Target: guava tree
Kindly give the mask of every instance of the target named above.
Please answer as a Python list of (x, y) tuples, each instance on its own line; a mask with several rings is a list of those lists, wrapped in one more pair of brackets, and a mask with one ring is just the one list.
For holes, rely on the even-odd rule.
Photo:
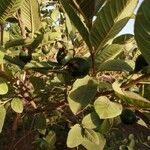
[[(149, 69), (150, 59), (150, 20), (150, 0), (144, 0), (135, 15), (134, 13), (139, 0), (0, 0), (0, 133), (0, 141), (1, 149), (17, 149), (21, 144), (23, 149), (25, 147), (21, 143), (28, 138), (33, 139), (29, 142), (43, 150), (64, 149), (83, 149), (92, 150), (133, 149), (140, 145), (144, 149), (149, 149), (149, 136), (145, 135), (146, 139), (142, 140), (137, 138), (134, 133), (125, 136), (129, 139), (124, 140), (124, 127), (131, 128), (134, 126), (137, 130), (142, 129), (137, 134), (149, 133), (150, 123), (150, 73)], [(130, 19), (135, 19), (134, 30), (134, 34), (126, 34), (117, 36)], [(117, 135), (116, 131), (120, 130), (122, 135)], [(123, 140), (118, 141), (118, 137), (123, 137)]]

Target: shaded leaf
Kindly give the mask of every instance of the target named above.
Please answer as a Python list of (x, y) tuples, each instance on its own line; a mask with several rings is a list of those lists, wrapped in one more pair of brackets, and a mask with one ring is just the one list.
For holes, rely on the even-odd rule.
[(18, 113), (22, 113), (23, 111), (23, 101), (22, 103), (21, 99), (17, 98), (14, 98), (11, 102), (11, 107), (14, 111)]
[(86, 25), (89, 27), (93, 24), (90, 23), (92, 23), (92, 19), (94, 14), (95, 8), (95, 6), (96, 0), (91, 0), (93, 1), (89, 0), (76, 0), (77, 5), (78, 3), (79, 8), (75, 7), (79, 10), (80, 13), (82, 10), (82, 14), (80, 14), (84, 17)]
[(73, 87), (68, 96), (68, 98), (69, 106), (73, 113), (75, 114), (79, 111), (87, 106), (93, 99), (94, 98), (97, 91), (97, 85), (93, 79), (88, 76), (85, 77), (81, 79), (76, 80), (73, 85)]
[(106, 61), (109, 60), (113, 59), (117, 56), (122, 52), (123, 52), (124, 46), (122, 45), (117, 44), (113, 44), (111, 45), (110, 45), (104, 48), (103, 50), (98, 52), (95, 56), (95, 64), (97, 69), (99, 69), (99, 66)]
[(113, 59), (115, 60), (109, 60), (103, 63), (99, 66), (98, 71), (128, 71), (129, 72), (134, 70), (130, 67), (132, 66), (129, 66), (127, 63), (120, 59), (115, 59), (117, 60)]
[(80, 125), (79, 124), (75, 124), (70, 130), (68, 134), (67, 141), (67, 145), (69, 148), (73, 148), (79, 145), (83, 142), (82, 129)]
[(46, 119), (44, 114), (42, 113), (36, 115), (34, 120), (35, 128), (38, 129), (45, 129), (46, 127)]
[(126, 44), (132, 41), (134, 41), (134, 35), (132, 34), (123, 34), (119, 36), (114, 39), (112, 43), (115, 44)]
[(100, 133), (104, 134), (108, 133), (111, 128), (113, 124), (113, 119), (107, 119), (103, 120), (104, 121), (100, 124), (99, 131)]
[(120, 115), (122, 111), (122, 105), (114, 102), (111, 102), (107, 97), (103, 96), (102, 96), (97, 99), (96, 100), (94, 103), (94, 106), (95, 110), (100, 118), (100, 119), (104, 119), (113, 118)]
[(148, 0), (144, 0), (139, 9), (136, 15), (134, 30), (135, 35), (135, 39), (140, 50), (144, 57), (150, 65), (150, 49), (149, 51), (150, 43), (150, 20), (149, 22), (150, 14), (150, 10), (149, 12), (150, 5), (150, 1)]
[(24, 0), (0, 0), (0, 23), (3, 23), (7, 18), (12, 16), (19, 8)]
[(95, 4), (95, 10), (94, 14), (96, 15), (98, 12), (106, 2), (108, 0), (94, 0), (96, 1)]
[(71, 21), (72, 21), (74, 25), (77, 29), (81, 35), (82, 37), (85, 41), (88, 46), (91, 47), (91, 45), (89, 39), (89, 34), (85, 26), (82, 22), (81, 20), (76, 13), (69, 3), (69, 1), (67, 0), (60, 0), (63, 6)]
[(50, 145), (51, 146), (53, 147), (56, 142), (56, 133), (53, 131), (49, 131), (48, 135), (45, 137), (45, 139)]

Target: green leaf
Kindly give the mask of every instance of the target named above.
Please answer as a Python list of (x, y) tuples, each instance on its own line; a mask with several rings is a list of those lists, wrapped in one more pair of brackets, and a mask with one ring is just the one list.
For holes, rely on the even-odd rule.
[(123, 34), (119, 36), (114, 39), (112, 43), (115, 44), (126, 44), (130, 42), (134, 41), (134, 35), (130, 34)]
[(97, 144), (98, 146), (99, 142), (99, 138), (97, 134), (94, 130), (90, 129), (85, 129), (84, 134), (84, 138), (85, 138), (93, 143)]
[(4, 59), (4, 54), (5, 56), (4, 52), (0, 51), (0, 64), (2, 64)]
[[(95, 0), (95, 10), (94, 14), (96, 15), (101, 8), (106, 2), (106, 0)], [(88, 11), (88, 10), (87, 9), (87, 11)]]
[(32, 37), (34, 33), (41, 28), (41, 20), (40, 15), (39, 4), (37, 0), (24, 0), (21, 8), (21, 16), (23, 23), (26, 28), (32, 32)]
[(24, 39), (22, 38), (18, 39), (14, 39), (6, 42), (5, 47), (5, 49), (9, 49), (10, 47), (21, 46), (31, 44), (29, 43), (33, 42), (33, 39), (29, 38)]
[(144, 0), (139, 9), (136, 15), (134, 30), (135, 35), (135, 39), (140, 50), (144, 57), (150, 65), (150, 49), (149, 51), (150, 45), (150, 21), (149, 23), (150, 13), (149, 9), (150, 7), (150, 1), (148, 0)]
[(82, 22), (81, 20), (74, 10), (71, 6), (68, 0), (60, 0), (62, 5), (63, 5), (64, 8), (71, 21), (72, 21), (74, 25), (77, 29), (81, 35), (82, 37), (85, 41), (89, 48), (90, 47), (91, 49), (91, 45), (89, 39), (89, 35), (88, 31), (85, 26)]
[(67, 145), (69, 148), (73, 148), (78, 146), (79, 145), (83, 142), (82, 129), (80, 125), (79, 124), (75, 124), (70, 130), (68, 134), (67, 141)]
[(57, 21), (60, 14), (60, 12), (56, 9), (53, 10), (55, 11), (52, 11), (51, 17), (53, 21)]
[(129, 103), (130, 104), (140, 108), (150, 109), (150, 101), (138, 94), (130, 91), (125, 91), (121, 89), (119, 84), (116, 82), (114, 82), (113, 85), (112, 85), (115, 92), (118, 97), (124, 101)]
[(100, 133), (104, 134), (108, 133), (111, 128), (113, 124), (113, 119), (107, 119), (103, 120), (104, 121), (100, 124), (99, 131)]
[(94, 129), (98, 127), (100, 125), (101, 121), (99, 118), (99, 116), (94, 112), (93, 112), (89, 114), (84, 117), (82, 121), (82, 126), (85, 128), (90, 129)]
[(46, 141), (51, 145), (49, 146), (54, 146), (56, 142), (56, 133), (53, 131), (49, 131), (48, 135), (45, 137), (45, 141)]
[(100, 118), (100, 119), (104, 119), (113, 118), (120, 115), (122, 111), (122, 105), (114, 102), (111, 102), (107, 97), (103, 96), (102, 96), (97, 99), (96, 100), (94, 103), (94, 106), (95, 110)]
[(0, 23), (3, 23), (7, 18), (12, 16), (19, 8), (24, 0), (0, 0)]
[(125, 62), (122, 60), (118, 59), (114, 60), (116, 59), (112, 60), (109, 60), (103, 63), (99, 66), (98, 71), (126, 71), (129, 72), (134, 70), (130, 67), (132, 66), (130, 66)]
[(11, 107), (14, 111), (18, 113), (22, 113), (23, 111), (23, 103), (21, 99), (17, 98), (13, 98), (13, 100), (11, 102)]
[(6, 111), (3, 105), (1, 105), (0, 108), (0, 132), (1, 134), (2, 130), (4, 124), (6, 113)]
[(79, 8), (76, 7), (77, 11), (78, 9), (80, 13), (82, 10), (82, 14), (81, 14), (84, 18), (86, 24), (89, 28), (92, 24), (92, 19), (94, 14), (95, 8), (95, 0), (91, 1), (92, 0), (76, 0), (77, 3)]
[(90, 39), (92, 44), (95, 48), (95, 50), (100, 50), (106, 43), (117, 35), (126, 24), (132, 15), (135, 8), (136, 8), (138, 0), (108, 0), (107, 3), (100, 11), (97, 15), (97, 17), (90, 32)]
[(105, 81), (105, 82), (100, 81), (99, 83), (98, 81), (98, 92), (107, 91), (112, 90), (112, 85), (109, 83)]
[(46, 119), (44, 114), (42, 113), (38, 113), (40, 114), (36, 114), (34, 120), (35, 128), (38, 129), (45, 129), (46, 127)]
[(96, 144), (93, 142), (92, 142), (86, 138), (84, 138), (84, 142), (83, 140), (82, 145), (88, 150), (103, 150), (106, 143), (106, 140), (102, 134), (98, 133), (97, 134), (99, 139), (99, 143), (97, 144)]
[(45, 83), (43, 78), (39, 78), (39, 77), (32, 76), (31, 78), (30, 76), (30, 80), (34, 88), (34, 92), (38, 94), (39, 94), (40, 91), (45, 89)]
[(0, 77), (0, 95), (5, 95), (8, 91), (8, 86), (6, 82), (3, 78)]
[(98, 52), (95, 56), (95, 63), (97, 70), (101, 64), (108, 60), (110, 60), (116, 58), (116, 56), (118, 56), (122, 51), (123, 53), (124, 46), (122, 45), (117, 44), (114, 44), (110, 45), (104, 48), (103, 50)]
[(79, 111), (84, 108), (92, 101), (96, 94), (97, 90), (97, 85), (93, 79), (88, 76), (85, 77), (81, 79), (76, 80), (73, 85), (73, 87), (68, 96), (68, 98), (69, 106), (73, 113), (75, 114)]

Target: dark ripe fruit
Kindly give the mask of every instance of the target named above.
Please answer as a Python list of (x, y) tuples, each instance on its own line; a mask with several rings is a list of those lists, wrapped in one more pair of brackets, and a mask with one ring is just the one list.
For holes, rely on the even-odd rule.
[(58, 52), (56, 57), (57, 61), (60, 65), (64, 65), (74, 56), (70, 53), (63, 47), (64, 48), (60, 48)]
[(137, 122), (137, 118), (134, 112), (130, 109), (124, 109), (121, 115), (120, 114), (121, 121), (125, 124), (133, 124)]
[(75, 78), (82, 78), (88, 74), (90, 69), (90, 63), (86, 60), (82, 58), (76, 57), (74, 58), (73, 58), (67, 63), (68, 71), (71, 75), (72, 76)]
[(19, 55), (19, 59), (26, 64), (27, 63), (31, 61), (32, 59), (32, 55), (27, 52), (28, 51), (21, 51)]
[(147, 66), (149, 65), (145, 59), (144, 58), (142, 54), (138, 56), (135, 63), (135, 67), (134, 72), (136, 73), (142, 70)]
[(50, 51), (50, 49), (48, 47), (44, 46), (43, 46), (41, 50), (42, 50), (43, 54), (45, 54), (45, 55), (49, 53)]

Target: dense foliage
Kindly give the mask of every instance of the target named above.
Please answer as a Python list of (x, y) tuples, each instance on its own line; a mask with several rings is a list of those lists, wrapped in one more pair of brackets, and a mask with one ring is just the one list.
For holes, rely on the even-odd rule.
[[(99, 150), (136, 149), (145, 150), (150, 149), (150, 70), (149, 66), (150, 62), (150, 9), (150, 0), (143, 0), (143, 1), (136, 14), (134, 14), (136, 8), (139, 0), (37, 0), (0, 0), (0, 104), (0, 149), (32, 149), (55, 150), (76, 149)], [(134, 29), (134, 35), (130, 34), (117, 35), (131, 18), (135, 20)]]

